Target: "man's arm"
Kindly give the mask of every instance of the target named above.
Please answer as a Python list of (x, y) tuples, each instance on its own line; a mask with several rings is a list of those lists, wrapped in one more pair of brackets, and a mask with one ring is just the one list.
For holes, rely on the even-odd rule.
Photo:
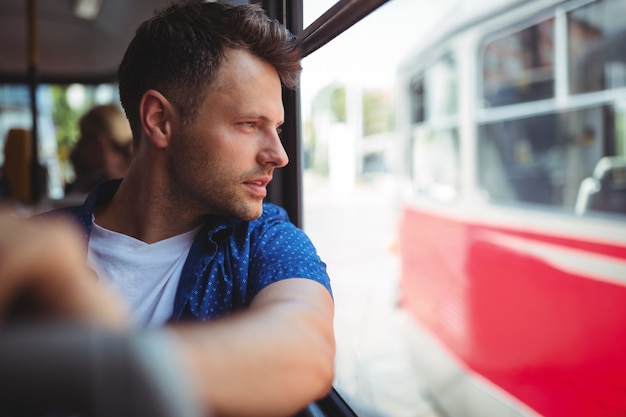
[(334, 360), (335, 348), (333, 326), (333, 302), (327, 289), (317, 282), (307, 279), (296, 278), (283, 280), (269, 285), (256, 296), (247, 311), (209, 322), (175, 326), (188, 353), (189, 367), (202, 402), (218, 416), (290, 416), (302, 409), (309, 403), (326, 395), (331, 390), (334, 374)]
[[(294, 414), (311, 402), (324, 396), (330, 391), (334, 374), (333, 302), (327, 288), (313, 280), (294, 278), (274, 283), (261, 290), (247, 311), (204, 323), (177, 324), (165, 330), (177, 334), (180, 340), (182, 361), (186, 363), (192, 386), (204, 407), (218, 416), (288, 416)], [(19, 311), (29, 314), (33, 313), (42, 318), (66, 319), (85, 322), (128, 332), (127, 312), (120, 302), (98, 284), (96, 274), (86, 265), (84, 243), (75, 227), (63, 221), (22, 220), (0, 212), (0, 329), (15, 301), (25, 300), (28, 311)]]
[(75, 225), (64, 220), (21, 219), (6, 211), (0, 211), (0, 325), (5, 321), (13, 318), (21, 320), (25, 316), (31, 317), (60, 319), (78, 321), (120, 330), (128, 328), (127, 311), (122, 303), (105, 289), (97, 285), (98, 280), (94, 271), (89, 268), (85, 262), (85, 246)]

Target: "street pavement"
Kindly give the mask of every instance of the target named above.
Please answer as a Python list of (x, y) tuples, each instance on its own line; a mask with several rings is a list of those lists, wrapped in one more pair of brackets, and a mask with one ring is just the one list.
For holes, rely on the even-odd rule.
[(357, 181), (353, 187), (333, 188), (324, 179), (305, 173), (304, 182), (304, 228), (316, 246), (321, 257), (327, 264), (335, 299), (335, 329), (337, 346), (335, 387), (360, 417), (440, 417), (426, 399), (425, 388), (411, 359), (413, 353), (406, 331), (414, 324), (404, 311), (397, 307), (399, 268), (399, 261), (396, 251), (396, 228), (398, 213), (394, 179), (382, 175), (367, 181)]

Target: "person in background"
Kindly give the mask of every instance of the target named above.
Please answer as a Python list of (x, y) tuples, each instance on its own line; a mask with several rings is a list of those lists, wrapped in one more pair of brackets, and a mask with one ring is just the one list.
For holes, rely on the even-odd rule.
[[(297, 38), (276, 21), (269, 19), (258, 5), (235, 6), (220, 2), (183, 1), (169, 6), (139, 27), (124, 56), (118, 71), (120, 95), (133, 135), (134, 155), (124, 179), (100, 183), (81, 205), (45, 214), (49, 220), (68, 217), (77, 221), (87, 241), (87, 265), (97, 272), (100, 286), (115, 294), (126, 307), (120, 310), (108, 298), (98, 301), (98, 291), (84, 290), (93, 300), (89, 303), (80, 302), (81, 285), (73, 281), (94, 280), (80, 263), (85, 261), (72, 241), (66, 246), (75, 253), (62, 259), (42, 257), (30, 250), (32, 259), (62, 264), (54, 269), (23, 263), (25, 274), (16, 262), (25, 257), (0, 258), (0, 301), (11, 298), (11, 290), (33, 292), (50, 311), (118, 326), (121, 311), (130, 310), (123, 320), (133, 329), (162, 329), (176, 334), (197, 399), (214, 416), (290, 416), (329, 393), (333, 383), (335, 346), (333, 326), (334, 303), (326, 267), (306, 234), (290, 222), (284, 209), (263, 201), (275, 171), (289, 163), (279, 135), (283, 120), (282, 87), (295, 88), (299, 79), (301, 51)], [(9, 249), (11, 240), (30, 236), (16, 232), (4, 237)], [(10, 265), (3, 272), (2, 259)], [(49, 278), (52, 273), (65, 279)]]
[(92, 190), (94, 186), (105, 180), (119, 178), (124, 176), (130, 164), (133, 150), (132, 143), (132, 133), (128, 121), (120, 107), (114, 104), (94, 106), (82, 116), (79, 123), (80, 138), (70, 154), (70, 158), (75, 174), (75, 180), (66, 186), (66, 193), (87, 193)]

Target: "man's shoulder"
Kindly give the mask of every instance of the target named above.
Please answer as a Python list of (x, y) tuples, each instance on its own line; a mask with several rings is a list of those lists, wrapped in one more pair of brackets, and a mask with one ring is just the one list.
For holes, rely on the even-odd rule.
[(263, 212), (260, 217), (247, 223), (252, 230), (264, 230), (278, 226), (282, 226), (281, 230), (286, 226), (290, 228), (295, 226), (290, 220), (288, 213), (285, 209), (272, 203), (263, 203)]
[(34, 217), (37, 219), (49, 221), (49, 220), (60, 219), (76, 224), (83, 230), (84, 237), (89, 235), (91, 219), (91, 214), (87, 209), (86, 211), (84, 204), (82, 205), (68, 206), (54, 209), (38, 214)]
[(274, 234), (280, 234), (291, 233), (298, 230), (293, 223), (291, 223), (288, 215), (285, 209), (272, 203), (263, 203), (263, 213), (258, 218), (251, 220), (244, 220), (232, 218), (217, 218), (209, 221), (207, 230), (209, 234), (219, 233), (223, 230), (230, 230), (233, 238), (237, 239), (246, 236), (246, 240), (250, 237), (257, 238)]
[(91, 226), (93, 213), (95, 206), (100, 202), (110, 200), (122, 181), (119, 180), (110, 180), (102, 183), (95, 187), (87, 196), (82, 204), (72, 205), (51, 210), (38, 215), (38, 217), (47, 218), (57, 217), (59, 216), (69, 218), (79, 222), (84, 227), (89, 230)]
[(279, 206), (272, 203), (263, 203), (263, 212), (259, 219), (263, 221), (274, 219), (280, 220), (289, 221), (289, 217), (285, 209)]

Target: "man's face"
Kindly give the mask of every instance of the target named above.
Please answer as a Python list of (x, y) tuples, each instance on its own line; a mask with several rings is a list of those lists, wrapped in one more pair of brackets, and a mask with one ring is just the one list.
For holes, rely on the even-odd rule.
[(198, 116), (191, 126), (174, 133), (170, 149), (168, 169), (172, 176), (174, 187), (172, 198), (177, 198), (184, 208), (198, 210), (200, 214), (222, 214), (250, 221), (262, 215), (262, 202), (266, 195), (266, 186), (272, 178), (274, 169), (285, 166), (289, 161), (278, 134), (284, 115), (280, 79), (272, 66), (246, 51), (240, 50), (227, 50), (217, 78), (201, 106)]

